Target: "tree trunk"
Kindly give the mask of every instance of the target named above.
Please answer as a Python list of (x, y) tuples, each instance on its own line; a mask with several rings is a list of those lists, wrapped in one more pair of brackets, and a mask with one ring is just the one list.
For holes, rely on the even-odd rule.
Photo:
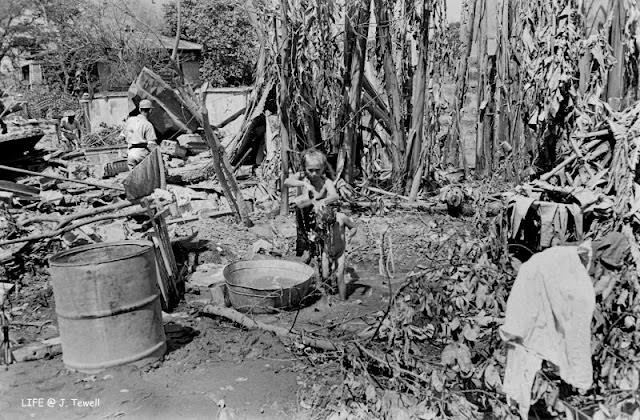
[(366, 103), (370, 113), (375, 118), (380, 122), (385, 130), (390, 134), (392, 134), (391, 129), (392, 124), (391, 115), (386, 104), (381, 97), (381, 93), (377, 91), (365, 75), (363, 79), (363, 101)]
[[(278, 112), (280, 119), (280, 138), (281, 142), (280, 146), (281, 154), (281, 200), (280, 215), (285, 216), (289, 213), (289, 193), (288, 188), (284, 183), (289, 174), (289, 160), (288, 153), (290, 146), (290, 123), (288, 114), (289, 104), (289, 91), (288, 86), (289, 74), (288, 70), (289, 61), (290, 43), (288, 29), (288, 0), (281, 0), (281, 21), (280, 42), (278, 48), (280, 52), (279, 80), (278, 93)], [(274, 18), (274, 33), (277, 34), (276, 27), (276, 22)]]
[[(496, 102), (495, 129), (494, 140), (497, 151), (503, 141), (512, 144), (509, 138), (511, 117), (509, 112), (512, 108), (510, 102), (512, 88), (510, 62), (511, 56), (510, 33), (512, 25), (510, 17), (510, 2), (507, 0), (503, 0), (500, 9), (500, 23), (501, 31), (498, 32), (499, 42), (498, 56), (496, 61), (497, 65), (497, 85), (495, 98)], [(512, 166), (513, 160), (513, 152), (507, 160), (506, 150), (504, 153), (506, 166), (508, 171), (507, 178), (514, 180), (515, 172)]]
[(349, 118), (348, 111), (347, 93), (348, 88), (351, 84), (349, 80), (351, 74), (346, 70), (351, 68), (352, 52), (354, 48), (355, 36), (351, 23), (349, 11), (344, 9), (344, 26), (343, 59), (344, 71), (342, 83), (343, 89), (343, 98), (342, 107), (336, 119), (336, 125), (335, 129), (337, 134), (333, 136), (331, 146), (330, 152), (338, 154), (338, 158), (336, 170), (338, 176), (342, 176), (344, 170), (345, 158), (342, 146), (345, 136), (345, 128)]
[(393, 53), (390, 27), (391, 21), (388, 5), (386, 0), (375, 0), (377, 25), (376, 29), (382, 55), (384, 75), (385, 88), (390, 106), (391, 118), (389, 122), (393, 141), (393, 146), (390, 152), (392, 160), (394, 180), (401, 180), (404, 172), (402, 165), (402, 156), (404, 156), (406, 144), (403, 122), (402, 100), (400, 86), (397, 76)]
[(320, 116), (318, 115), (316, 101), (314, 93), (309, 86), (304, 86), (302, 89), (302, 93), (305, 99), (304, 99), (306, 111), (304, 116), (305, 122), (305, 137), (308, 142), (307, 147), (312, 147), (322, 144), (321, 131), (321, 127)]
[(362, 93), (362, 80), (364, 73), (364, 66), (366, 55), (367, 37), (369, 24), (370, 10), (370, 0), (361, 0), (355, 10), (357, 26), (354, 30), (355, 40), (350, 63), (348, 82), (349, 82), (346, 101), (348, 105), (347, 119), (345, 133), (342, 143), (340, 153), (338, 173), (342, 173), (344, 179), (348, 182), (353, 182), (355, 177), (357, 146), (357, 128), (359, 127), (361, 99)]
[[(523, 102), (522, 98), (524, 95), (522, 87), (523, 83), (522, 75), (518, 63), (522, 63), (523, 59), (520, 54), (517, 48), (513, 48), (510, 52), (511, 59), (510, 64), (510, 69), (513, 79), (509, 99), (511, 110), (509, 114), (509, 129), (508, 138), (513, 148), (512, 161), (514, 169), (514, 178), (517, 185), (524, 180), (524, 170), (529, 165), (529, 160), (525, 153), (526, 145), (524, 126), (524, 122), (522, 116), (521, 105)], [(517, 24), (518, 13), (521, 6), (519, 1), (517, 1), (509, 7), (509, 18), (510, 24), (509, 37), (516, 39), (521, 38), (521, 25)]]
[(494, 132), (494, 117), (496, 109), (494, 100), (496, 87), (496, 56), (490, 56), (486, 55), (486, 67), (484, 79), (485, 89), (486, 93), (482, 100), (486, 103), (485, 109), (480, 112), (483, 130), (482, 137), (482, 153), (484, 166), (476, 170), (476, 174), (482, 176), (488, 176), (494, 167), (494, 156), (496, 152), (494, 148), (494, 140), (493, 136)]
[(476, 144), (475, 146), (476, 153), (475, 172), (477, 177), (483, 177), (487, 168), (487, 157), (485, 147), (485, 129), (484, 125), (485, 121), (484, 115), (486, 111), (487, 102), (484, 100), (489, 97), (486, 94), (488, 79), (487, 68), (488, 70), (488, 58), (486, 54), (487, 49), (486, 20), (487, 20), (486, 11), (487, 0), (480, 0), (479, 10), (480, 14), (478, 33), (478, 44), (479, 76), (478, 85), (477, 108), (478, 112), (477, 119)]
[(64, 77), (64, 80), (62, 89), (64, 93), (70, 93), (69, 86), (71, 77), (70, 76), (68, 72), (65, 64), (63, 60), (60, 61)]
[(612, 22), (609, 42), (612, 48), (614, 57), (616, 61), (612, 68), (609, 71), (606, 87), (606, 99), (615, 111), (620, 111), (622, 107), (622, 100), (625, 93), (624, 88), (625, 60), (624, 51), (623, 34), (625, 22), (625, 12), (622, 0), (614, 0), (612, 9)]
[[(259, 46), (258, 55), (256, 62), (256, 67), (254, 75), (255, 79), (253, 87), (246, 101), (247, 106), (243, 110), (243, 121), (240, 129), (229, 144), (231, 145), (242, 145), (247, 142), (248, 132), (254, 119), (263, 113), (266, 99), (274, 85), (274, 81), (270, 78), (266, 81), (267, 51), (267, 34), (270, 30), (271, 21), (263, 22), (259, 20), (252, 0), (245, 0), (244, 7), (247, 12), (247, 16), (256, 34)], [(234, 150), (230, 157), (231, 161), (235, 161), (240, 146), (237, 146)], [(234, 114), (232, 121), (239, 116)], [(230, 150), (229, 145), (226, 150)]]
[(418, 54), (418, 62), (413, 79), (412, 112), (412, 124), (409, 136), (407, 154), (405, 158), (405, 163), (407, 170), (407, 194), (411, 189), (414, 176), (420, 164), (422, 156), (422, 151), (424, 128), (424, 116), (426, 96), (426, 87), (428, 60), (429, 27), (431, 19), (431, 0), (423, 0), (422, 21), (420, 27), (420, 35), (418, 38), (419, 49)]
[(180, 67), (179, 62), (178, 50), (180, 38), (181, 28), (181, 0), (176, 0), (176, 35), (172, 52), (171, 59), (177, 67)]
[[(200, 97), (200, 104), (196, 103), (197, 96), (189, 85), (184, 84), (184, 76), (181, 69), (176, 61), (170, 58), (170, 62), (174, 70), (178, 75), (177, 81), (179, 82), (177, 90), (183, 104), (191, 111), (198, 121), (200, 125), (204, 130), (205, 140), (211, 150), (214, 171), (222, 188), (230, 208), (234, 209), (237, 222), (242, 221), (248, 228), (254, 225), (249, 216), (247, 207), (227, 159), (225, 152), (218, 137), (211, 127), (206, 106), (204, 91)], [(179, 33), (176, 33), (176, 38), (179, 38)], [(225, 169), (227, 173), (225, 176)]]
[(445, 147), (445, 161), (453, 163), (462, 163), (466, 177), (468, 177), (468, 167), (465, 156), (463, 140), (460, 134), (461, 117), (460, 112), (463, 106), (467, 88), (467, 84), (468, 61), (473, 46), (477, 0), (469, 0), (469, 13), (466, 32), (466, 37), (465, 48), (457, 69), (452, 121)]
[(235, 211), (236, 217), (236, 221), (239, 222), (242, 220), (242, 216), (240, 212), (240, 208), (236, 202), (230, 188), (223, 171), (220, 156), (220, 148), (221, 146), (210, 125), (208, 117), (208, 112), (206, 106), (201, 106), (201, 114), (205, 137), (207, 143), (211, 150), (214, 170), (217, 177), (222, 187), (224, 195), (228, 202), (230, 207)]

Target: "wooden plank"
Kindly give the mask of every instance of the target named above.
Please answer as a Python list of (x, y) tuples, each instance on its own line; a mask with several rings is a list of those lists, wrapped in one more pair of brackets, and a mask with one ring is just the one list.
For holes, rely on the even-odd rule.
[(159, 242), (159, 246), (163, 256), (167, 270), (172, 278), (176, 270), (176, 266), (174, 257), (172, 251), (172, 249), (167, 247), (167, 238), (168, 234), (166, 231), (166, 224), (164, 229), (164, 231), (160, 222), (161, 218), (154, 220), (154, 226), (155, 236)]
[(168, 260), (164, 246), (157, 232), (152, 235), (152, 239), (160, 253), (161, 260), (165, 269), (168, 274), (169, 278), (173, 275), (172, 268)]
[(166, 190), (167, 186), (166, 179), (166, 170), (164, 165), (164, 161), (163, 159), (159, 148), (157, 148), (156, 152), (158, 155), (158, 160), (160, 167), (160, 188)]
[(0, 180), (0, 191), (4, 191), (13, 193), (17, 196), (23, 198), (31, 198), (39, 200), (40, 189), (35, 187), (30, 186), (9, 181)]
[(49, 358), (62, 353), (61, 337), (55, 337), (40, 342), (32, 343), (16, 349), (12, 350), (13, 358), (16, 362), (32, 361), (42, 359)]
[(184, 281), (182, 277), (181, 272), (178, 268), (177, 264), (171, 243), (171, 240), (169, 235), (165, 217), (161, 217), (159, 220), (159, 231), (161, 236), (161, 240), (165, 250), (170, 267), (171, 265), (172, 271), (171, 282), (174, 289), (178, 301), (182, 298), (180, 291), (184, 289), (183, 285)]
[(0, 305), (4, 303), (5, 299), (13, 289), (16, 285), (14, 283), (0, 282)]
[(155, 258), (155, 262), (157, 274), (157, 283), (161, 293), (161, 299), (162, 309), (169, 312), (171, 301), (169, 281), (169, 276), (164, 265), (161, 261), (162, 261), (162, 257), (159, 246), (159, 241), (153, 235), (151, 238), (154, 244)]
[(180, 273), (177, 266), (171, 245), (167, 227), (164, 216), (162, 216), (153, 218), (153, 224), (154, 232), (153, 237), (158, 241), (158, 245), (168, 277), (168, 291), (171, 298), (171, 302), (179, 302), (181, 298), (180, 290), (184, 290), (178, 287), (178, 285), (181, 281)]
[(160, 219), (160, 227), (161, 239), (162, 241), (171, 266), (174, 273), (178, 273), (177, 265), (173, 251), (165, 219), (164, 217)]
[(123, 187), (112, 185), (107, 185), (93, 182), (74, 179), (67, 178), (55, 175), (41, 173), (8, 166), (4, 165), (0, 165), (0, 169), (12, 172), (34, 176), (36, 176), (70, 182), (86, 185), (104, 189), (110, 189), (120, 191), (124, 191)]
[(158, 284), (161, 290), (163, 299), (163, 308), (165, 311), (171, 309), (180, 301), (181, 297), (176, 282), (179, 274), (171, 246), (170, 240), (165, 220), (165, 215), (168, 211), (167, 206), (160, 209), (152, 207), (148, 201), (145, 201), (146, 210), (151, 222), (152, 230), (148, 233), (149, 239), (153, 242), (156, 255), (156, 265), (158, 273)]

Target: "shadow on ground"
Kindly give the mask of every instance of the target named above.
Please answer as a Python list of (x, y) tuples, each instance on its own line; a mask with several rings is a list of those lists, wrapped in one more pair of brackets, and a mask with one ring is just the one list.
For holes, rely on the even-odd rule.
[(172, 322), (165, 324), (164, 329), (167, 342), (167, 353), (170, 353), (185, 346), (194, 340), (199, 334), (199, 332), (191, 327)]

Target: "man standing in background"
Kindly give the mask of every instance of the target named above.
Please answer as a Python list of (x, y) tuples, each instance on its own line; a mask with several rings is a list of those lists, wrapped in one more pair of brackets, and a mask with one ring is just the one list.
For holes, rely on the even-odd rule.
[(124, 134), (128, 147), (128, 166), (130, 170), (140, 163), (157, 145), (157, 138), (154, 127), (148, 119), (152, 109), (152, 104), (150, 100), (145, 99), (140, 101), (139, 108), (140, 114), (129, 118), (125, 123)]

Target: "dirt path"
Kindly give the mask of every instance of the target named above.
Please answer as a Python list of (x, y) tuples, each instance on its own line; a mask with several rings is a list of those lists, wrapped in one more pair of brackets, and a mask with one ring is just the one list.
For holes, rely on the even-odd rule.
[[(270, 333), (243, 330), (226, 321), (199, 316), (199, 310), (208, 300), (206, 290), (191, 290), (184, 304), (164, 319), (169, 351), (162, 364), (141, 369), (126, 366), (92, 375), (69, 372), (63, 365), (61, 357), (12, 365), (8, 371), (0, 370), (0, 419), (90, 419), (133, 418), (137, 419), (216, 418), (222, 405), (240, 418), (305, 418), (309, 414), (299, 390), (317, 386), (314, 378), (325, 373), (325, 382), (337, 389), (342, 380), (339, 370), (329, 375), (322, 369), (321, 356), (307, 355), (303, 349), (290, 348)], [(377, 238), (387, 229), (394, 245), (397, 275), (392, 281), (392, 289), (412, 267), (424, 260), (421, 238), (436, 230), (437, 222), (417, 215), (396, 215), (391, 217), (358, 217), (359, 231), (350, 243), (350, 274), (353, 292), (347, 302), (339, 302), (331, 296), (299, 311), (258, 317), (262, 321), (309, 331), (335, 339), (355, 334), (374, 324), (376, 314), (386, 308), (390, 287), (378, 273)], [(260, 238), (290, 244), (291, 220), (261, 220), (254, 229), (240, 228), (229, 220), (215, 220), (177, 228), (186, 232), (197, 230), (199, 239), (215, 244), (214, 252), (199, 254), (201, 261), (228, 262), (246, 257), (251, 253), (251, 244)], [(47, 276), (35, 276), (20, 293), (28, 302), (13, 302), (14, 307), (22, 307), (17, 320), (52, 319), (54, 323), (43, 329), (43, 334), (56, 335), (53, 301)], [(33, 338), (38, 335), (28, 330), (11, 330), (14, 337)]]

